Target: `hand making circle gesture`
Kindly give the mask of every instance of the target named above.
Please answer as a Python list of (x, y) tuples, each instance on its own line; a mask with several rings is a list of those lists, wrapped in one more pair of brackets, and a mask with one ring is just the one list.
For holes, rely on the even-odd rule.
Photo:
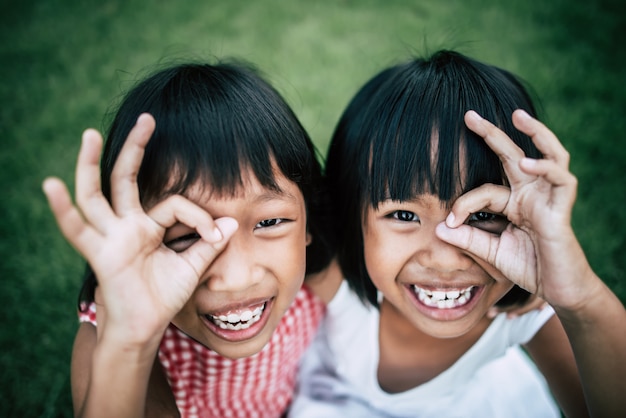
[[(577, 180), (569, 170), (569, 154), (548, 128), (522, 110), (516, 110), (512, 116), (515, 127), (529, 136), (543, 155), (543, 159), (531, 159), (501, 130), (472, 110), (466, 113), (465, 122), (470, 129), (481, 136), (502, 162), (509, 186), (486, 184), (463, 195), (454, 204), (450, 216), (445, 223), (438, 227), (438, 233), (441, 238), (469, 252), (478, 258), (491, 274), (500, 274), (553, 305), (573, 307), (583, 302), (585, 283), (596, 283), (579, 279), (593, 274), (571, 227), (571, 213), (576, 196)], [(463, 224), (469, 214), (483, 210), (503, 214), (511, 223), (501, 235), (493, 234)], [(578, 278), (578, 284), (572, 281)]]
[[(134, 341), (141, 343), (148, 341), (158, 342), (168, 324), (192, 295), (203, 273), (223, 248), (238, 226), (233, 218), (213, 219), (206, 211), (184, 197), (175, 195), (166, 198), (146, 211), (140, 203), (137, 178), (146, 146), (155, 128), (155, 122), (150, 114), (142, 114), (131, 131), (120, 153), (111, 176), (111, 204), (103, 195), (100, 183), (99, 157), (102, 147), (102, 137), (96, 130), (84, 131), (76, 169), (76, 207), (72, 202), (68, 189), (60, 179), (46, 178), (43, 188), (58, 224), (64, 236), (88, 261), (98, 280), (98, 328), (114, 329), (123, 332), (116, 335), (125, 342)], [(184, 251), (177, 253), (162, 244), (165, 230), (177, 223), (181, 223), (196, 230), (201, 239)]]

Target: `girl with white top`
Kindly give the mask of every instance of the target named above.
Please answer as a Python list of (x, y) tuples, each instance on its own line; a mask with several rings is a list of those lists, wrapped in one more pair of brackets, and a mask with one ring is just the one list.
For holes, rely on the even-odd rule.
[[(329, 305), (321, 330), (301, 366), (299, 394), (290, 412), (295, 417), (485, 417), (560, 416), (552, 396), (566, 416), (617, 416), (626, 406), (620, 381), (626, 373), (626, 312), (619, 300), (592, 271), (571, 227), (571, 213), (576, 194), (576, 178), (568, 171), (569, 155), (552, 132), (534, 118), (536, 111), (523, 85), (509, 72), (450, 51), (441, 51), (426, 59), (417, 59), (384, 70), (362, 87), (345, 111), (335, 131), (327, 159), (327, 181), (332, 193), (340, 268), (336, 274), (346, 279)], [(545, 299), (552, 307), (511, 318), (503, 314), (493, 318), (486, 313), (496, 304), (509, 304), (526, 298), (527, 291)]]

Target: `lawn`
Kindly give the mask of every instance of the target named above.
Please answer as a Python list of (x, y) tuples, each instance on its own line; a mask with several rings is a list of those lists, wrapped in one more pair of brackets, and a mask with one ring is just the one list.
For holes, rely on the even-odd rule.
[(276, 0), (238, 1), (88, 1), (4, 0), (0, 20), (0, 189), (3, 195), (0, 205), (0, 359), (1, 417), (72, 417), (69, 378), (71, 347), (76, 325), (75, 304), (82, 268), (81, 257), (61, 238), (39, 186), (46, 175), (56, 175), (71, 183), (81, 132), (88, 127), (105, 128), (106, 115), (121, 93), (142, 73), (158, 62), (188, 58), (238, 57), (255, 63), (287, 98), (323, 154), (338, 115), (357, 88), (378, 69), (411, 55), (444, 47), (458, 50), (515, 72), (532, 85), (541, 102), (544, 118), (571, 152), (571, 168), (581, 182), (573, 223), (593, 267), (622, 300), (626, 302), (626, 194), (623, 184), (626, 156), (623, 138), (626, 129), (626, 49), (622, 46), (626, 25), (626, 10), (622, 0), (485, 1), (353, 0), (294, 1)]

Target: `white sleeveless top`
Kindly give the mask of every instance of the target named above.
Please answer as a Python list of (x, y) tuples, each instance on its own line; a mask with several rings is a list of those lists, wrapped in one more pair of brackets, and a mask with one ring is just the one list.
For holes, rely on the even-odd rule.
[(297, 395), (290, 410), (290, 417), (299, 418), (339, 417), (343, 418), (380, 417), (508, 417), (560, 417), (559, 409), (552, 397), (543, 376), (519, 346), (531, 339), (554, 313), (551, 307), (533, 311), (509, 320), (505, 314), (498, 315), (478, 341), (452, 366), (433, 379), (406, 392), (391, 394), (383, 391), (378, 384), (377, 371), (379, 356), (378, 334), (379, 330), (379, 311), (372, 307), (366, 307), (344, 281), (335, 297), (327, 307), (327, 313), (314, 342), (305, 355), (300, 371)]

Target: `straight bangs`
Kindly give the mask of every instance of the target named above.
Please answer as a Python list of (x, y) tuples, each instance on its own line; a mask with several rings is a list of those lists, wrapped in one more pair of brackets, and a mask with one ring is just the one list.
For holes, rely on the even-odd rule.
[(380, 105), (375, 109), (368, 109), (363, 132), (369, 143), (368, 168), (362, 177), (362, 190), (369, 190), (369, 201), (362, 201), (363, 209), (369, 205), (375, 208), (384, 200), (406, 201), (426, 192), (435, 195), (449, 206), (461, 194), (486, 183), (505, 184), (505, 177), (499, 158), (486, 144), (482, 138), (468, 129), (464, 123), (464, 114), (469, 110), (474, 110), (508, 134), (528, 155), (536, 158), (540, 155), (529, 137), (516, 130), (511, 121), (511, 113), (519, 107), (535, 117), (535, 111), (530, 99), (518, 80), (508, 72), (465, 58), (460, 61), (455, 53), (446, 52), (437, 54), (427, 61), (416, 60), (403, 65), (375, 94), (371, 101)]
[[(298, 186), (303, 195), (307, 211), (307, 227), (313, 241), (307, 247), (306, 274), (318, 272), (327, 266), (334, 254), (334, 242), (330, 228), (326, 192), (322, 185), (321, 170), (313, 143), (293, 112), (277, 91), (261, 77), (253, 67), (246, 63), (232, 61), (215, 64), (185, 63), (157, 70), (132, 87), (123, 98), (110, 125), (101, 162), (102, 193), (111, 202), (111, 176), (116, 160), (140, 114), (149, 113), (155, 118), (156, 128), (146, 148), (137, 179), (142, 205), (149, 206), (172, 194), (186, 194), (190, 187), (200, 186), (216, 197), (234, 196), (243, 191), (244, 183), (250, 174), (254, 175), (261, 185), (271, 190), (280, 191), (276, 176), (281, 174)], [(87, 265), (79, 298), (79, 310), (93, 301), (97, 280), (91, 268)]]
[[(280, 96), (251, 70), (243, 70), (241, 66), (232, 69), (227, 63), (216, 66), (190, 64), (167, 71), (157, 80), (149, 79), (138, 89), (142, 98), (155, 82), (160, 81), (161, 85), (152, 91), (158, 91), (160, 96), (148, 101), (142, 111), (151, 113), (156, 121), (156, 129), (146, 149), (138, 177), (142, 203), (151, 204), (170, 194), (183, 194), (193, 185), (204, 185), (216, 196), (234, 196), (241, 190), (246, 175), (250, 171), (264, 187), (279, 191), (273, 167), (277, 167), (288, 178), (302, 187), (311, 182), (312, 152), (307, 134)], [(115, 162), (117, 153), (109, 158)], [(118, 127), (114, 123), (112, 133)], [(128, 113), (121, 110), (117, 114)]]

